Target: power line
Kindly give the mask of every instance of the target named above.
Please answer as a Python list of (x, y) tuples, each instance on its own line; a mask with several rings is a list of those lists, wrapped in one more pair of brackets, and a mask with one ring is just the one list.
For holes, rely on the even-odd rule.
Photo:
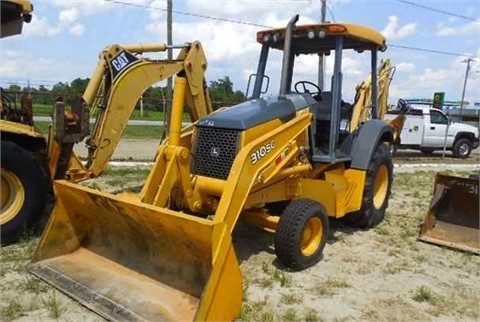
[(388, 44), (389, 47), (391, 47), (403, 49), (412, 50), (426, 52), (446, 55), (464, 57), (469, 55), (457, 53), (452, 52), (448, 52), (444, 51), (436, 50), (421, 48), (409, 46), (396, 45), (392, 44)]
[[(261, 24), (245, 21), (233, 19), (222, 18), (216, 17), (200, 14), (196, 14), (187, 12), (172, 10), (173, 13), (176, 14), (196, 17), (200, 18), (226, 22), (239, 24), (259, 27), (266, 28), (272, 28), (274, 27)], [(463, 54), (430, 49), (407, 46), (389, 44), (389, 47), (411, 50), (427, 52), (437, 54), (441, 54), (446, 55), (464, 57), (468, 55)], [(127, 3), (122, 1), (116, 0), (103, 0), (103, 1), (127, 6), (131, 6), (166, 12), (168, 10), (156, 7), (150, 7), (150, 6), (132, 3)], [(425, 7), (429, 9), (438, 10), (436, 9), (416, 4), (405, 0), (394, 0), (421, 7)], [(446, 14), (456, 15), (440, 10), (439, 11)], [(462, 16), (462, 18), (475, 19), (470, 17)], [(333, 13), (327, 8), (330, 12), (333, 17)]]
[[(172, 13), (181, 15), (201, 18), (219, 21), (221, 21), (239, 24), (259, 27), (266, 28), (271, 28), (270, 26), (244, 21), (233, 19), (223, 18), (210, 16), (175, 10), (172, 10)], [(160, 8), (156, 7), (152, 7), (144, 5), (124, 2), (116, 0), (103, 0), (103, 1), (112, 3), (117, 4), (136, 7), (145, 8), (152, 10), (167, 12), (167, 9)]]
[(458, 14), (439, 9), (428, 6), (413, 2), (405, 0), (394, 0), (394, 1), (402, 3), (421, 8), (439, 13), (459, 18), (471, 21), (475, 21), (478, 20), (472, 17)]

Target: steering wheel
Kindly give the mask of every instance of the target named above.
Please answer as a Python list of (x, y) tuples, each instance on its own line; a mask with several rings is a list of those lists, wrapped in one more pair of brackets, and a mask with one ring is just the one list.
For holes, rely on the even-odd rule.
[[(318, 85), (312, 82), (308, 81), (299, 81), (295, 83), (294, 88), (297, 93), (307, 93), (313, 95), (311, 96), (319, 95), (321, 94), (321, 90)], [(313, 87), (315, 90), (316, 91), (311, 91), (307, 88), (309, 87)]]

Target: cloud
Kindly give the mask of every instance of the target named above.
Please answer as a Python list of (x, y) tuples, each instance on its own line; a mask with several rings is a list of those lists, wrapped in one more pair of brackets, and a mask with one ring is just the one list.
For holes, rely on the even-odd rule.
[(455, 28), (451, 27), (440, 27), (442, 28), (438, 28), (436, 34), (438, 36), (449, 36), (457, 34), (457, 30)]
[(31, 23), (24, 25), (25, 31), (24, 35), (28, 36), (51, 37), (55, 36), (61, 32), (61, 28), (57, 25), (51, 24), (46, 17), (35, 16), (35, 19), (32, 19)]
[(480, 31), (480, 20), (476, 20), (457, 27), (450, 26), (446, 26), (444, 23), (440, 23), (437, 27), (436, 35), (440, 37), (448, 36), (461, 35), (472, 35), (477, 36)]
[(70, 80), (84, 74), (84, 71), (81, 66), (73, 64), (69, 61), (59, 60), (42, 57), (38, 57), (32, 54), (26, 53), (22, 51), (8, 53), (14, 55), (0, 64), (0, 75), (6, 79), (18, 79), (20, 69), (22, 79), (26, 80), (31, 79), (36, 80), (40, 79), (48, 85), (48, 83), (58, 82), (60, 80)]
[(415, 64), (411, 63), (403, 62), (400, 63), (395, 65), (397, 73), (398, 72), (411, 72), (415, 70)]
[(69, 33), (75, 36), (81, 36), (83, 35), (85, 31), (85, 27), (84, 26), (80, 24), (77, 24), (75, 25), (69, 29)]
[(319, 11), (319, 4), (314, 1), (304, 2), (306, 1), (254, 1), (234, 0), (225, 0), (221, 1), (221, 6), (219, 1), (203, 0), (188, 0), (187, 5), (188, 11), (206, 15), (258, 23), (270, 26), (265, 23), (265, 18), (272, 14), (276, 15), (281, 19), (290, 19), (296, 12), (302, 16), (309, 16), (313, 13)]
[(64, 24), (62, 23), (66, 23), (66, 24), (75, 22), (78, 18), (79, 14), (78, 10), (75, 8), (71, 8), (69, 9), (60, 11), (59, 16), (59, 23)]
[(387, 25), (381, 32), (387, 39), (400, 39), (405, 38), (412, 35), (416, 32), (417, 28), (417, 23), (410, 23), (400, 27), (398, 22), (399, 20), (397, 16), (390, 16), (388, 19), (389, 21)]

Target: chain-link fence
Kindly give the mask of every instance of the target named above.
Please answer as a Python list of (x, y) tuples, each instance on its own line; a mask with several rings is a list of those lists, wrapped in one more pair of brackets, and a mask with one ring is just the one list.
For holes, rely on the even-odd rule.
[[(154, 138), (128, 139), (128, 138), (122, 139), (116, 149), (112, 157), (112, 161), (153, 161), (160, 141), (160, 136), (158, 139)], [(75, 145), (74, 150), (77, 155), (81, 158), (86, 158), (88, 154), (87, 148), (84, 143), (80, 143)]]

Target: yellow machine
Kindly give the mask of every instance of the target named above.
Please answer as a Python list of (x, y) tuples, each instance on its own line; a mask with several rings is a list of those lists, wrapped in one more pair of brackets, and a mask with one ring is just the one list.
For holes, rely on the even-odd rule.
[[(373, 118), (377, 118), (381, 120), (385, 120), (385, 115), (388, 109), (388, 97), (391, 80), (393, 78), (394, 68), (391, 63), (390, 59), (382, 59), (378, 72), (378, 80), (377, 78), (378, 87), (377, 116), (372, 116), (371, 106), (372, 98), (372, 80), (370, 74), (362, 83), (358, 85), (349, 125), (349, 131), (351, 132), (357, 129), (359, 125)], [(397, 116), (385, 121), (393, 127), (394, 135), (394, 142), (398, 142), (406, 119), (405, 114), (409, 109), (408, 105), (405, 101), (400, 99), (397, 105)], [(394, 145), (391, 149), (395, 149)]]
[[(0, 88), (1, 97), (0, 102), (1, 171), (0, 204), (0, 239), (2, 245), (15, 241), (23, 230), (34, 222), (44, 207), (49, 185), (48, 178), (45, 170), (46, 158), (46, 141), (44, 137), (33, 124), (32, 107), (31, 99), (28, 94), (21, 95), (20, 107)], [(33, 7), (29, 0), (0, 0), (0, 39), (21, 34), (24, 24), (31, 21)]]
[(479, 212), (479, 179), (478, 175), (470, 178), (464, 178), (456, 176), (445, 175), (438, 173), (436, 176), (434, 190), (432, 199), (422, 227), (419, 239), (426, 242), (480, 254), (480, 235)]
[(23, 24), (31, 21), (32, 17), (31, 13), (33, 10), (33, 6), (30, 1), (26, 0), (0, 0), (1, 9), (0, 13), (1, 15), (1, 19), (0, 38), (21, 34), (23, 28)]
[[(374, 119), (365, 122), (351, 132), (341, 126), (342, 76), (342, 54), (346, 49), (370, 54), (372, 85), (372, 115), (376, 115), (377, 93), (377, 53), (386, 49), (385, 38), (375, 30), (354, 24), (330, 23), (296, 26), (298, 15), (284, 28), (261, 31), (256, 34), (261, 50), (252, 99), (201, 118), (191, 127), (181, 129), (181, 115), (190, 95), (195, 98), (198, 93), (189, 92), (189, 77), (182, 72), (176, 75), (170, 135), (158, 148), (155, 163), (140, 193), (109, 194), (63, 180), (55, 180), (56, 205), (30, 266), (33, 273), (108, 319), (166, 321), (208, 320), (221, 321), (234, 319), (240, 311), (242, 298), (242, 278), (232, 241), (232, 233), (239, 219), (247, 220), (274, 234), (275, 251), (280, 263), (293, 270), (300, 270), (315, 264), (319, 261), (329, 233), (329, 218), (346, 218), (355, 226), (368, 228), (377, 224), (385, 217), (392, 181), (392, 161), (386, 143), (393, 141), (393, 128), (382, 120)], [(301, 81), (292, 86), (296, 56), (331, 52), (335, 60), (331, 92), (313, 93), (305, 89), (309, 82)], [(278, 96), (266, 99), (260, 97), (270, 48), (283, 50), (283, 62)], [(279, 210), (278, 204), (285, 204), (283, 211)]]
[[(175, 47), (180, 50), (176, 60), (157, 60), (141, 57), (140, 54), (165, 51), (169, 48), (164, 44), (115, 45), (105, 48), (100, 54), (98, 64), (83, 96), (74, 102), (71, 108), (66, 108), (64, 103), (60, 101), (55, 103), (52, 129), (47, 140), (33, 125), (31, 100), (22, 98), (22, 110), (14, 109), (7, 95), (2, 90), (2, 117), (0, 121), (1, 139), (1, 196), (0, 233), (2, 245), (16, 241), (24, 230), (35, 224), (40, 218), (47, 202), (52, 180), (61, 179), (77, 182), (99, 176), (106, 167), (140, 96), (149, 87), (178, 73), (183, 73), (188, 81), (186, 96), (186, 103), (192, 122), (212, 112), (204, 75), (207, 64), (205, 54), (199, 41)], [(20, 21), (13, 18), (19, 15), (26, 21), (30, 21), (28, 1), (2, 1), (2, 25)], [(90, 115), (94, 115), (97, 120), (87, 142), (90, 153), (85, 166), (72, 151), (74, 144), (82, 142), (90, 132), (89, 123)], [(12, 19), (3, 18), (11, 13)]]
[[(185, 96), (186, 104), (192, 122), (213, 112), (205, 80), (205, 71), (207, 67), (206, 57), (200, 42), (195, 42), (173, 47), (181, 50), (175, 60), (155, 60), (137, 57), (141, 53), (162, 52), (168, 49), (167, 44), (111, 45), (101, 52), (97, 66), (82, 98), (68, 109), (63, 102), (56, 102), (54, 110), (53, 129), (48, 140), (49, 172), (53, 179), (65, 179), (73, 182), (77, 182), (100, 176), (105, 169), (118, 143), (137, 102), (146, 89), (152, 85), (180, 73), (188, 80)], [(91, 113), (97, 117), (91, 134), (86, 141), (89, 152), (86, 165), (82, 164), (72, 150), (74, 144), (82, 141), (89, 132), (88, 123)]]

